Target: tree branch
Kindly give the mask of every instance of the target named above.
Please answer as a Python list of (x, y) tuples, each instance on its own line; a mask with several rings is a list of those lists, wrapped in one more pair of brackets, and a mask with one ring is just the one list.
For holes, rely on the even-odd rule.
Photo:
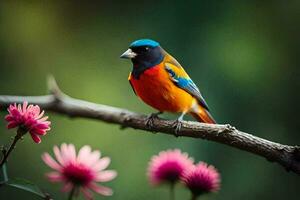
[(300, 147), (285, 145), (274, 142), (240, 131), (229, 125), (209, 124), (187, 121), (183, 121), (181, 130), (175, 135), (175, 131), (173, 125), (174, 121), (157, 118), (153, 120), (153, 126), (146, 126), (147, 116), (145, 115), (138, 114), (128, 110), (110, 106), (92, 103), (87, 101), (76, 99), (68, 96), (61, 92), (53, 78), (50, 78), (48, 83), (50, 90), (50, 94), (42, 96), (8, 96), (0, 95), (0, 109), (4, 109), (13, 103), (23, 103), (25, 100), (32, 104), (36, 104), (47, 110), (73, 117), (79, 117), (100, 120), (109, 123), (118, 124), (122, 127), (130, 127), (136, 129), (144, 130), (150, 132), (158, 132), (177, 136), (181, 136), (205, 139), (228, 145), (242, 150), (250, 152), (263, 157), (270, 161), (279, 163), (281, 165), (288, 171), (292, 171), (300, 175)]

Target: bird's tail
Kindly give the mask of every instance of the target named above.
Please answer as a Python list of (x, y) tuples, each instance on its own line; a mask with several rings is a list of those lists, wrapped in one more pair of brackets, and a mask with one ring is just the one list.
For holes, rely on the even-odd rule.
[(198, 110), (198, 112), (192, 112), (190, 113), (197, 121), (211, 124), (216, 124), (216, 122), (209, 112), (210, 111), (208, 111), (205, 109), (200, 107)]

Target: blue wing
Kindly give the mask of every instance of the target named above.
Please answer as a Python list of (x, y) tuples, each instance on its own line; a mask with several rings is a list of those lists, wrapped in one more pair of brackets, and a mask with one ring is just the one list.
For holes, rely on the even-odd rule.
[[(168, 72), (170, 76), (172, 81), (176, 84), (175, 85), (184, 90), (196, 98), (200, 105), (202, 105), (205, 109), (209, 110), (209, 108), (206, 102), (200, 92), (198, 88), (193, 81), (189, 77), (186, 73), (187, 72), (183, 72), (187, 75), (185, 77), (181, 76), (177, 73), (176, 74), (175, 69), (171, 69), (174, 65), (170, 63), (167, 63), (165, 67), (166, 71)], [(179, 66), (183, 71), (183, 69), (179, 64)], [(176, 65), (175, 67), (177, 67)]]

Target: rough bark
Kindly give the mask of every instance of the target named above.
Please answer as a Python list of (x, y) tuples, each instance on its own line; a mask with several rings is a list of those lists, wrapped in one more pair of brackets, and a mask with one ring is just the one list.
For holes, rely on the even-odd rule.
[(36, 96), (8, 96), (0, 95), (0, 109), (4, 109), (13, 103), (23, 103), (23, 101), (27, 101), (32, 104), (37, 104), (46, 110), (74, 117), (89, 118), (120, 125), (122, 128), (129, 127), (146, 131), (149, 133), (158, 132), (171, 135), (178, 137), (183, 136), (188, 137), (199, 138), (213, 141), (231, 146), (241, 150), (247, 151), (260, 156), (265, 157), (268, 161), (276, 162), (283, 166), (287, 170), (300, 174), (300, 146), (290, 146), (274, 142), (240, 131), (229, 125), (209, 124), (187, 121), (183, 121), (181, 130), (176, 134), (173, 125), (175, 121), (158, 118), (155, 118), (151, 126), (146, 125), (147, 120), (147, 116), (124, 109), (105, 105), (97, 104), (86, 101), (73, 98), (66, 95), (58, 88), (54, 79), (49, 80), (50, 95)]

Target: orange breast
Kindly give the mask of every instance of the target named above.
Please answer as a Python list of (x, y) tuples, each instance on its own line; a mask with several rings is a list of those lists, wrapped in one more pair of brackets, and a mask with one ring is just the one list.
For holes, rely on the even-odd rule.
[(163, 65), (158, 65), (146, 70), (144, 73), (140, 75), (139, 79), (136, 79), (132, 76), (129, 77), (129, 81), (130, 81), (137, 95), (146, 103), (156, 109), (160, 111), (177, 112), (181, 112), (188, 111), (191, 107), (195, 99), (190, 94), (179, 88), (171, 81), (169, 75), (165, 69)]

